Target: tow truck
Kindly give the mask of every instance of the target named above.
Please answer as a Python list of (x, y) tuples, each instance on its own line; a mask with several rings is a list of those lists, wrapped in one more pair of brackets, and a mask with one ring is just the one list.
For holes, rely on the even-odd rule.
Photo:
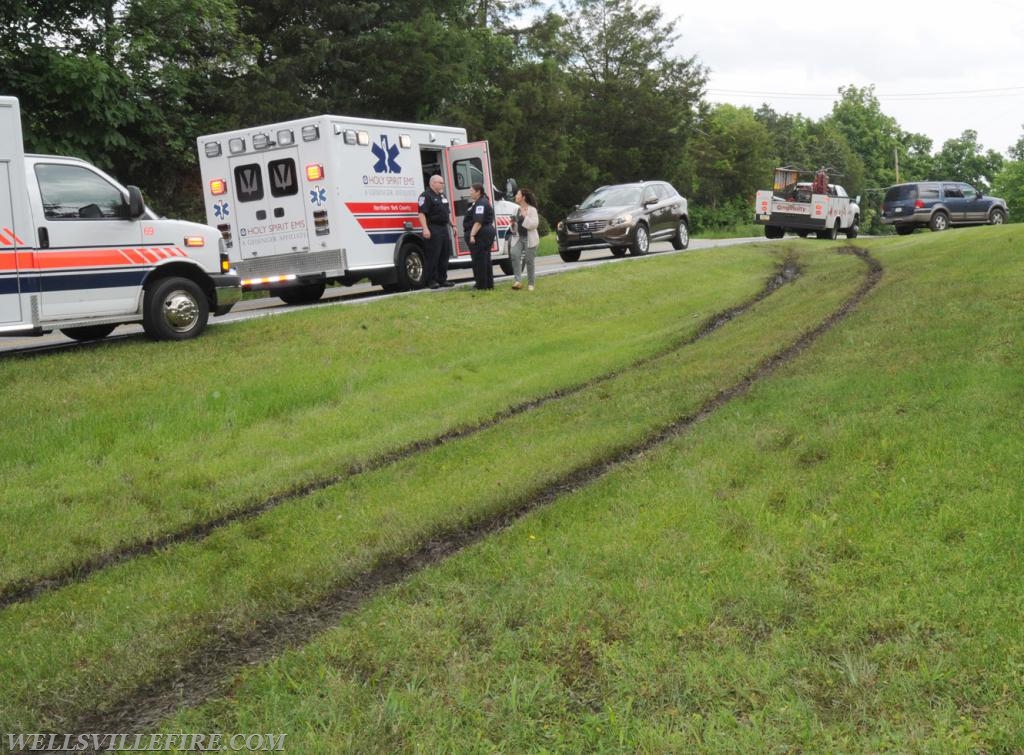
[(823, 167), (815, 171), (800, 170), (794, 167), (786, 166), (774, 169), (772, 190), (758, 190), (755, 200), (755, 222), (764, 225), (766, 239), (780, 239), (789, 231), (806, 238), (812, 231), (820, 239), (835, 239), (840, 232), (850, 239), (856, 238), (859, 231), (860, 216), (859, 197), (851, 198), (841, 185), (830, 183), (827, 169)]

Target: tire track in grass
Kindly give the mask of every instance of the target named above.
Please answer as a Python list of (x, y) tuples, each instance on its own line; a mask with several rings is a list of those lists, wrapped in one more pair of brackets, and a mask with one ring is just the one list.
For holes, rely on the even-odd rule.
[[(261, 663), (285, 651), (305, 644), (386, 589), (513, 524), (522, 517), (592, 483), (684, 433), (736, 399), (745, 396), (753, 386), (769, 377), (780, 367), (798, 357), (821, 336), (852, 313), (882, 278), (884, 268), (864, 250), (853, 247), (843, 247), (837, 251), (858, 256), (865, 264), (868, 272), (859, 288), (821, 322), (778, 351), (755, 365), (747, 376), (706, 400), (696, 411), (677, 418), (659, 430), (600, 461), (575, 469), (500, 513), (474, 523), (441, 531), (413, 552), (392, 557), (337, 588), (312, 605), (264, 620), (247, 632), (215, 638), (186, 665), (166, 677), (140, 685), (120, 702), (81, 717), (69, 730), (143, 733), (183, 707), (193, 707), (228, 690), (236, 672), (245, 666)], [(569, 396), (578, 389), (566, 389)], [(587, 385), (603, 381), (601, 377)], [(547, 397), (536, 402), (553, 400)]]
[(663, 347), (621, 368), (510, 406), (480, 421), (458, 426), (432, 437), (415, 441), (361, 461), (354, 462), (337, 474), (317, 479), (281, 492), (252, 505), (231, 511), (217, 517), (99, 554), (51, 574), (10, 583), (0, 588), (0, 611), (13, 604), (32, 600), (42, 595), (85, 580), (104, 569), (148, 555), (165, 548), (189, 542), (202, 541), (220, 528), (253, 519), (290, 501), (306, 497), (353, 477), (375, 471), (450, 442), (469, 437), (496, 426), (509, 419), (615, 379), (630, 371), (641, 368), (673, 352), (701, 340), (800, 276), (801, 270), (794, 254), (788, 253), (759, 292), (737, 305), (709, 316), (692, 335), (674, 340)]

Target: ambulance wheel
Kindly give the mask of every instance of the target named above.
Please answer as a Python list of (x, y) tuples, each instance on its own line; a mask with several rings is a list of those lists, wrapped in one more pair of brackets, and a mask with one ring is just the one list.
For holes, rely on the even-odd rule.
[(323, 280), (318, 282), (279, 289), (274, 292), (276, 296), (288, 305), (309, 303), (317, 301), (321, 298), (327, 286)]
[(559, 249), (559, 255), (563, 262), (577, 262), (580, 257), (580, 250), (563, 250)]
[(412, 242), (407, 242), (400, 248), (397, 270), (399, 286), (403, 290), (423, 288), (425, 282), (425, 265), (423, 249), (417, 244)]
[(849, 239), (854, 239), (858, 237), (859, 231), (859, 217), (855, 217), (850, 227), (846, 231), (846, 237)]
[(104, 338), (108, 335), (115, 329), (116, 325), (111, 324), (109, 325), (99, 325), (75, 327), (62, 329), (59, 331), (69, 338), (78, 341), (84, 341), (95, 340)]
[(185, 340), (198, 336), (205, 329), (209, 316), (209, 302), (198, 284), (188, 278), (178, 277), (168, 277), (156, 281), (145, 292), (143, 310), (143, 326), (147, 335), (154, 340)]
[(514, 272), (513, 265), (511, 260), (504, 259), (497, 262), (500, 269), (504, 275), (512, 275)]
[(627, 255), (628, 249), (627, 247), (615, 246), (611, 248), (611, 252), (614, 257), (621, 258)]

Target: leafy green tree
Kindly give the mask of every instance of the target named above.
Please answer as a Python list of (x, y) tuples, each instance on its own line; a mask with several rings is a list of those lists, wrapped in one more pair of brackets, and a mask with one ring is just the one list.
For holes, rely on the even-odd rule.
[(961, 181), (972, 184), (982, 192), (988, 193), (992, 182), (1003, 166), (1004, 160), (1002, 155), (992, 149), (986, 150), (977, 142), (977, 133), (973, 130), (965, 130), (959, 138), (947, 140), (940, 151), (936, 154), (934, 167), (937, 179)]
[(153, 204), (163, 211), (199, 216), (198, 178), (194, 141), (217, 106), (219, 86), (229, 81), (225, 73), (245, 68), (251, 45), (237, 30), (238, 14), (233, 0), (84, 0), (68, 3), (25, 3), (6, 8), (0, 53), (0, 91), (18, 96), (22, 104), (26, 145), (30, 150), (81, 156), (116, 174), (123, 182), (140, 184)]
[(557, 184), (553, 203), (563, 211), (576, 203), (599, 184), (642, 179), (666, 179), (678, 184), (686, 175), (686, 145), (696, 118), (696, 111), (706, 83), (706, 70), (692, 58), (679, 59), (669, 52), (677, 38), (674, 21), (663, 23), (661, 11), (624, 0), (580, 0), (561, 6), (565, 37), (573, 42), (567, 57), (570, 91), (578, 110), (574, 113), (572, 133), (569, 140), (570, 157), (565, 174)]
[[(814, 171), (825, 165), (835, 183), (840, 183), (852, 194), (863, 193), (865, 182), (865, 169), (859, 155), (848, 142), (845, 132), (830, 118), (813, 121), (802, 115), (779, 114), (766, 105), (762, 105), (755, 113), (755, 117), (768, 130), (770, 149), (776, 166), (789, 166), (808, 171)], [(766, 187), (771, 179), (770, 172), (760, 178), (760, 187)]]
[(879, 191), (898, 181), (921, 180), (930, 177), (933, 170), (932, 140), (924, 135), (903, 131), (894, 118), (883, 113), (872, 85), (864, 88), (852, 86), (839, 88), (840, 99), (833, 105), (832, 113), (824, 120), (843, 132), (850, 146), (863, 162), (864, 190)]
[[(692, 196), (696, 212), (715, 213), (714, 225), (730, 225), (748, 220), (754, 195), (769, 180), (776, 163), (768, 130), (749, 107), (742, 108), (727, 104), (720, 104), (712, 107), (702, 114), (688, 145), (688, 162), (694, 173)], [(719, 213), (719, 209), (728, 206), (733, 208), (730, 213)], [(734, 209), (742, 205), (742, 212), (737, 215)]]
[(996, 196), (1003, 198), (1006, 202), (1010, 211), (1008, 220), (1015, 223), (1024, 222), (1024, 161), (1018, 159), (1005, 162), (1002, 168), (993, 178), (992, 193)]

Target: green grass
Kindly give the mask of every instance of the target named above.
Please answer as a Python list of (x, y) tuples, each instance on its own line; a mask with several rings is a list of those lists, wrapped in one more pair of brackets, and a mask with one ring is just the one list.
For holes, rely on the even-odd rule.
[[(657, 257), (610, 272), (583, 271), (549, 280), (530, 297), (509, 298), (506, 286), (489, 297), (464, 291), (403, 297), (370, 306), (331, 307), (211, 329), (204, 338), (184, 344), (155, 344), (141, 339), (34, 359), (0, 361), (5, 426), (20, 430), (0, 435), (0, 477), (5, 504), (0, 513), (0, 590), (32, 579), (68, 571), (108, 551), (230, 513), (286, 491), (339, 474), (361, 460), (493, 415), (508, 406), (626, 365), (665, 344), (716, 311), (749, 297), (760, 287), (775, 261), (765, 254), (727, 252), (710, 255)], [(650, 278), (678, 279), (683, 290), (657, 285), (646, 298), (636, 297)]]
[(300, 752), (1019, 752), (1024, 740), (1024, 638), (1019, 557), (1023, 545), (1019, 497), (1024, 449), (1021, 243), (1007, 230), (870, 244), (887, 269), (883, 282), (859, 310), (792, 364), (688, 433), (386, 594), (315, 642), (242, 677), (230, 696), (168, 722), (172, 730), (288, 730)]
[[(1005, 228), (868, 242), (887, 272), (859, 309), (795, 360), (691, 428), (376, 599), (307, 646), (239, 676), (228, 697), (181, 714), (155, 731), (286, 731), (291, 752), (1016, 751), (1022, 729), (1021, 518), (1015, 503), (1023, 458), (1021, 243)], [(223, 465), (257, 457), (263, 466), (231, 471), (239, 502), (338, 471), (346, 462), (492, 414), (510, 403), (600, 375), (619, 373), (577, 393), (218, 531), (203, 542), (175, 546), (0, 612), (0, 675), (5, 682), (0, 731), (66, 730), (83, 713), (111, 706), (140, 686), (272, 615), (315, 602), (385, 559), (414, 550), (430, 537), (512, 508), (577, 469), (601, 463), (703, 405), (816, 324), (862, 283), (865, 265), (829, 243), (797, 241), (663, 257), (556, 277), (538, 300), (468, 294), (408, 297), (363, 308), (332, 308), (223, 329), (183, 347), (200, 397), (230, 376), (262, 398), (231, 426), (204, 400), (176, 420), (189, 440), (188, 421), (213, 417), (202, 432)], [(104, 349), (0, 365), (0, 379), (23, 390), (47, 367), (81, 403), (145, 365), (183, 352), (139, 341)], [(691, 332), (711, 313), (749, 297), (787, 247), (804, 266), (801, 277), (701, 341), (629, 367)], [(156, 444), (167, 428), (142, 406), (152, 391), (168, 396), (174, 377), (121, 401), (125, 426), (109, 428), (108, 449)], [(379, 428), (360, 415), (367, 439), (346, 423), (352, 372), (388, 363), (353, 392), (406, 403)], [(26, 541), (5, 541), (4, 569), (31, 575), (35, 565), (14, 565), (53, 546), (41, 519)], [(353, 321), (371, 329), (355, 361), (334, 355), (322, 333), (354, 330)], [(137, 456), (161, 491), (180, 485), (178, 464), (164, 466)], [(140, 536), (135, 521), (114, 504), (108, 516), (126, 542)], [(418, 383), (452, 370), (464, 376), (430, 384), (445, 401), (427, 406)], [(181, 524), (177, 498), (159, 526)], [(256, 354), (264, 368), (234, 376)], [(243, 354), (222, 368), (226, 345)], [(159, 451), (182, 464), (169, 441)], [(438, 326), (454, 310), (462, 320)]]
[[(665, 357), (471, 436), (370, 473), (349, 478), (306, 499), (289, 502), (255, 519), (224, 528), (200, 543), (185, 544), (105, 570), (87, 581), (9, 608), (0, 615), (0, 630), (7, 652), (0, 665), (4, 678), (18, 680), (7, 688), (4, 729), (66, 728), (77, 716), (129, 696), (136, 685), (196, 656), (225, 636), (244, 634), (257, 622), (317, 600), (369, 570), (383, 558), (408, 552), (432, 536), (515, 506), (519, 501), (575, 469), (597, 463), (695, 408), (820, 317), (860, 281), (861, 263), (850, 256), (821, 255), (803, 280), (758, 305), (778, 317), (741, 319), (703, 342), (667, 353)], [(647, 294), (663, 288), (696, 297), (688, 265), (665, 258)], [(673, 325), (677, 334), (694, 331), (703, 319), (691, 315)], [(748, 251), (733, 256), (741, 269), (749, 264), (743, 257), (763, 259), (764, 252)], [(748, 296), (759, 287), (765, 269), (762, 262), (759, 276), (749, 275)], [(590, 274), (577, 278), (586, 291), (593, 285)], [(727, 259), (708, 255), (707, 263), (717, 267)]]

